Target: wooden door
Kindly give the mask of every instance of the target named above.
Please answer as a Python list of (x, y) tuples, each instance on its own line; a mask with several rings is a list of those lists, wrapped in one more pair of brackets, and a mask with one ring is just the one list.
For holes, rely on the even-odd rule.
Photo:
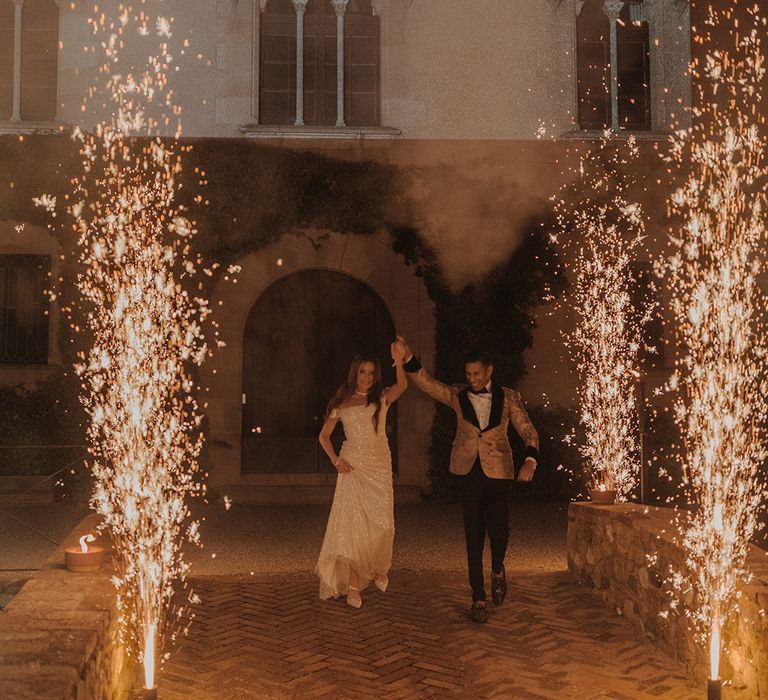
[[(247, 474), (332, 472), (333, 468), (316, 440), (324, 418), (326, 404), (346, 377), (352, 356), (360, 352), (370, 353), (381, 361), (385, 386), (395, 381), (388, 347), (395, 335), (394, 324), (383, 302), (365, 285), (342, 273), (319, 270), (309, 270), (286, 276), (268, 288), (251, 309), (244, 332), (242, 472)], [(387, 428), (395, 466), (397, 457), (395, 405), (390, 412)], [(333, 440), (338, 444), (343, 437), (338, 427)]]

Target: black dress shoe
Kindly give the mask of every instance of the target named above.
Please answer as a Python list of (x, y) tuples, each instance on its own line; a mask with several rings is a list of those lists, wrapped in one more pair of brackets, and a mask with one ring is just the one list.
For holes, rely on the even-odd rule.
[(473, 622), (480, 623), (486, 623), (488, 619), (487, 611), (485, 601), (475, 601), (472, 605), (470, 612), (470, 617)]
[(492, 599), (495, 606), (500, 606), (504, 601), (507, 591), (507, 584), (504, 571), (503, 569), (501, 575), (492, 574), (492, 583), (491, 587)]

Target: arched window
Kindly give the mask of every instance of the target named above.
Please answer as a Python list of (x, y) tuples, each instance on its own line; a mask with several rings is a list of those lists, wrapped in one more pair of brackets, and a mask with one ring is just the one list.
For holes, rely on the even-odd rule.
[[(371, 0), (336, 0), (310, 0), (301, 12), (302, 0), (268, 0), (260, 21), (260, 46), (259, 119), (262, 124), (288, 125), (292, 124), (323, 125), (375, 126), (379, 124), (379, 32), (380, 26), (379, 17), (374, 15)], [(343, 25), (343, 81), (339, 81), (337, 57), (339, 46), (337, 28)], [(303, 32), (303, 58), (300, 67), (297, 60), (297, 31)], [(297, 101), (297, 85), (303, 83), (301, 100)], [(343, 103), (339, 99), (339, 86), (343, 83)], [(339, 106), (343, 107), (343, 119), (339, 120)], [(341, 24), (337, 12), (342, 12)]]
[(57, 107), (57, 83), (59, 28), (59, 8), (54, 0), (0, 0), (0, 120), (51, 121), (55, 118)]

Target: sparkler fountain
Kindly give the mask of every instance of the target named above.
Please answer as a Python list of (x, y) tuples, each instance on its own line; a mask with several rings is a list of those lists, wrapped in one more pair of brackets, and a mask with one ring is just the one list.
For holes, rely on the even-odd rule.
[[(170, 36), (171, 22), (161, 18), (152, 23), (139, 0), (136, 9), (123, 5), (114, 21), (96, 7), (91, 24), (95, 35), (101, 36), (106, 59), (101, 68), (112, 116), (89, 134), (76, 130), (75, 137), (82, 141), (83, 174), (74, 181), (68, 209), (75, 219), (83, 268), (77, 284), (89, 310), (86, 318), (94, 343), (75, 368), (82, 379), (85, 405), (90, 418), (88, 431), (95, 483), (92, 501), (115, 545), (117, 574), (113, 579), (117, 589), (122, 644), (144, 664), (145, 697), (156, 696), (156, 670), (162, 660), (163, 643), (186, 625), (183, 605), (173, 602), (188, 569), (180, 549), (184, 537), (198, 541), (198, 523), (191, 519), (187, 498), (205, 491), (199, 480), (198, 456), (202, 445), (201, 418), (190, 369), (203, 361), (208, 351), (202, 328), (210, 310), (205, 299), (189, 291), (200, 260), (191, 260), (190, 241), (196, 231), (175, 199), (182, 167), (178, 111), (173, 105), (167, 74), (173, 59), (165, 42), (143, 70), (133, 75), (117, 62), (130, 29), (139, 36)], [(152, 134), (169, 127), (176, 138), (164, 141)]]
[[(693, 588), (695, 604), (687, 609), (699, 640), (710, 652), (709, 697), (719, 697), (723, 632), (737, 607), (739, 584), (751, 577), (745, 565), (750, 540), (758, 530), (760, 514), (765, 505), (766, 479), (761, 470), (768, 456), (766, 426), (768, 419), (768, 378), (765, 292), (759, 288), (758, 277), (768, 271), (766, 205), (768, 167), (762, 133), (766, 121), (760, 108), (765, 71), (762, 43), (766, 34), (766, 23), (754, 1), (736, 2), (709, 9), (709, 21), (695, 40), (706, 46), (716, 33), (728, 36), (729, 49), (710, 47), (704, 66), (692, 66), (699, 83), (699, 104), (694, 110), (694, 126), (674, 136), (671, 158), (689, 173), (685, 182), (672, 196), (670, 208), (682, 223), (670, 235), (670, 255), (666, 265), (677, 323), (678, 355), (671, 385), (676, 391), (676, 419), (683, 435), (684, 483), (692, 513), (679, 516), (688, 571), (677, 571), (672, 579), (677, 589)], [(736, 19), (740, 11), (747, 21)]]
[(624, 156), (622, 146), (614, 147), (606, 137), (581, 163), (577, 191), (587, 193), (587, 197), (575, 203), (565, 196), (557, 205), (559, 235), (555, 238), (572, 236), (575, 240), (565, 240), (568, 264), (575, 278), (571, 294), (577, 327), (566, 336), (566, 342), (577, 365), (581, 419), (585, 429), (585, 440), (580, 450), (588, 465), (593, 501), (603, 503), (627, 500), (637, 483), (639, 468), (638, 420), (634, 384), (639, 373), (642, 328), (653, 310), (649, 304), (638, 314), (632, 303), (633, 263), (640, 249), (644, 228), (640, 207), (626, 200), (628, 181), (621, 173), (628, 160), (636, 157), (636, 144), (631, 137), (627, 143), (628, 155)]

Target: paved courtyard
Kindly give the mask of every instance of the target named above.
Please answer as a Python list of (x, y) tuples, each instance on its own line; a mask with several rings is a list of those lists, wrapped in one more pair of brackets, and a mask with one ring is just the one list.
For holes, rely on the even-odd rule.
[(86, 505), (81, 503), (19, 504), (0, 501), (0, 612), (30, 577), (34, 571), (38, 569), (53, 552), (65, 537), (89, 511)]
[[(505, 605), (492, 612), (488, 625), (476, 626), (467, 619), (468, 590), (459, 504), (426, 503), (397, 506), (395, 552), (390, 588), (384, 595), (371, 586), (359, 611), (339, 601), (319, 602), (313, 570), (328, 513), (328, 506), (234, 506), (228, 511), (218, 502), (202, 508), (204, 549), (189, 551), (193, 586), (202, 599), (190, 632), (160, 675), (160, 697), (164, 700), (239, 700), (249, 698), (409, 698), (432, 697), (537, 699), (550, 698), (666, 698), (680, 700), (699, 698), (701, 689), (690, 686), (678, 667), (565, 572), (566, 504), (514, 504), (511, 509), (511, 538), (507, 564), (511, 586)], [(82, 507), (56, 505), (3, 507), (0, 601), (14, 594), (21, 578), (41, 564), (51, 549), (83, 515)]]
[(397, 506), (395, 550), (390, 589), (384, 594), (370, 586), (360, 610), (351, 609), (342, 601), (320, 602), (313, 570), (324, 532), (328, 506), (263, 507), (235, 505), (228, 512), (218, 503), (202, 511), (205, 549), (191, 551), (192, 581), (202, 600), (190, 633), (161, 675), (160, 697), (169, 700), (197, 700), (261, 698), (408, 698), (433, 697), (537, 699), (550, 698), (665, 698), (683, 700), (700, 696), (673, 663), (648, 642), (636, 636), (630, 625), (576, 583), (566, 571), (565, 540), (568, 504), (513, 504), (510, 515), (510, 548), (507, 561), (511, 584), (508, 599), (483, 627), (471, 624), (466, 614), (469, 601), (460, 507), (456, 504), (425, 503)]
[(386, 594), (370, 587), (360, 610), (351, 609), (342, 601), (319, 602), (316, 581), (309, 573), (200, 578), (193, 582), (203, 600), (190, 634), (161, 675), (159, 694), (164, 700), (197, 700), (261, 698), (408, 698), (435, 697), (527, 699), (596, 698), (626, 699), (645, 698), (691, 699), (700, 697), (700, 689), (690, 686), (680, 670), (652, 645), (636, 636), (628, 624), (573, 581), (568, 572), (512, 573), (507, 601), (493, 612), (487, 625), (475, 625), (467, 619), (467, 588), (463, 573), (394, 571)]

